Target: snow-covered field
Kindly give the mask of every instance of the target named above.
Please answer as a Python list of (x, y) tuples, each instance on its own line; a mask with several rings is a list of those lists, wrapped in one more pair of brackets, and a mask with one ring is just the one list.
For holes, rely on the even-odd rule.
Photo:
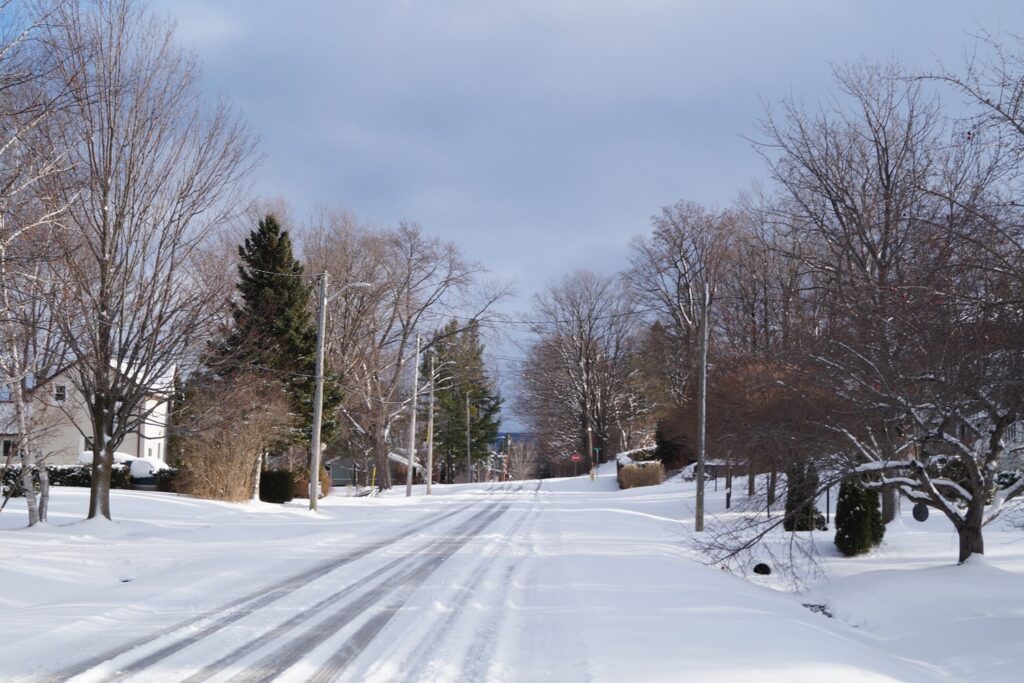
[[(1005, 527), (987, 531), (987, 558), (956, 567), (956, 537), (941, 519), (918, 524), (909, 517), (890, 525), (883, 548), (866, 558), (839, 558), (825, 533), (819, 541), (825, 574), (800, 593), (788, 592), (775, 574), (759, 584), (692, 560), (692, 482), (618, 492), (611, 467), (593, 482), (587, 478), (436, 487), (434, 496), (405, 499), (400, 491), (374, 499), (334, 496), (323, 500), (319, 516), (305, 510), (302, 500), (283, 506), (263, 504), (230, 505), (157, 493), (114, 491), (115, 523), (80, 521), (87, 502), (87, 490), (56, 489), (49, 526), (27, 530), (16, 499), (0, 516), (0, 680), (219, 680), (658, 681), (1021, 680), (1024, 661), (1024, 533)], [(713, 514), (723, 509), (722, 490), (707, 497)], [(825, 604), (833, 619), (806, 609), (802, 603)]]

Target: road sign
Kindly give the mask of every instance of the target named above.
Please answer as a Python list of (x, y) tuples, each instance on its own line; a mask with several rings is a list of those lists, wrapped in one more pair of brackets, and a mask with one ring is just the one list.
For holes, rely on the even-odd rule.
[(578, 454), (574, 453), (573, 455), (572, 453), (571, 459), (573, 462), (577, 462), (581, 460), (581, 456)]

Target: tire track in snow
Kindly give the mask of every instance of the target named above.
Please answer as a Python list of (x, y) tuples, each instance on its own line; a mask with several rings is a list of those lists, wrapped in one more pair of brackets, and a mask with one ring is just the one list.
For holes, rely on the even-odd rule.
[[(206, 638), (259, 609), (287, 596), (303, 587), (306, 583), (322, 577), (337, 569), (401, 541), (414, 534), (478, 505), (482, 501), (474, 501), (449, 512), (412, 525), (382, 540), (373, 542), (339, 556), (320, 563), (306, 570), (288, 576), (270, 585), (248, 593), (222, 606), (184, 620), (155, 635), (148, 635), (64, 668), (58, 672), (31, 679), (46, 683), (69, 680), (157, 640), (171, 642), (154, 652), (143, 656), (103, 677), (103, 681), (117, 681), (142, 670), (194, 643)], [(215, 620), (198, 630), (178, 635), (179, 631), (189, 631), (198, 624), (209, 619)]]
[[(406, 658), (403, 665), (400, 669), (410, 673), (403, 679), (410, 683), (423, 678), (422, 673), (418, 676), (414, 672), (423, 672), (422, 664), (430, 654), (450, 633), (457, 620), (463, 616), (463, 612), (471, 597), (480, 594), (480, 588), (485, 578), (502, 555), (503, 551), (510, 547), (526, 521), (531, 521), (521, 536), (528, 537), (539, 510), (534, 507), (524, 512), (507, 532), (504, 538), (495, 552), (476, 565), (470, 574), (474, 579), (462, 585), (458, 590), (451, 604), (449, 612), (439, 624), (433, 625), (428, 633), (417, 645), (413, 653)], [(470, 646), (471, 650), (483, 651), (488, 635), (482, 635), (496, 630), (496, 623), (500, 617), (500, 613), (493, 613), (483, 631)], [(507, 595), (507, 580), (519, 563), (513, 562), (505, 571), (500, 582), (502, 587), (501, 596)], [(466, 665), (471, 655), (467, 653), (460, 673), (467, 671)], [(535, 498), (542, 484), (538, 479), (536, 488), (531, 492)], [(522, 491), (524, 484), (517, 487), (516, 492)], [(462, 680), (469, 680), (475, 677), (471, 675)], [(503, 597), (499, 597), (498, 603), (503, 602)]]
[[(319, 612), (349, 597), (364, 587), (367, 577), (364, 575), (326, 597), (242, 646), (228, 653), (220, 659), (185, 679), (182, 683), (200, 683), (220, 674), (249, 655), (261, 650), (276, 640), (280, 640), (300, 626), (305, 625), (312, 629), (319, 629), (319, 623), (310, 624), (309, 612)], [(424, 553), (429, 552), (447, 539), (441, 541), (433, 540), (412, 550), (407, 554), (392, 561), (383, 566), (372, 569), (373, 578), (377, 584), (387, 584), (395, 570), (405, 564), (412, 562)], [(470, 520), (452, 530), (454, 533), (475, 520)], [(352, 605), (346, 605), (341, 609), (348, 609)]]
[[(375, 607), (379, 608), (369, 619), (344, 641), (328, 660), (308, 681), (329, 681), (341, 674), (345, 668), (387, 624), (413, 592), (444, 562), (485, 528), (507, 511), (511, 503), (499, 503), (493, 510), (469, 520), (453, 530), (458, 536), (437, 541), (427, 549), (428, 557), (408, 556), (411, 565), (359, 596), (356, 600), (345, 605), (332, 615), (316, 624), (308, 633), (262, 658), (258, 663), (230, 679), (231, 683), (265, 683), (284, 673), (346, 626)], [(380, 609), (379, 605), (391, 595), (398, 596)]]
[[(502, 616), (504, 616), (509, 596), (512, 576), (521, 567), (521, 556), (510, 561), (499, 580), (499, 591), (497, 597), (493, 602), (497, 609), (492, 610), (485, 624), (471, 644), (462, 662), (461, 671), (463, 675), (460, 680), (471, 681), (487, 680), (487, 666), (492, 658), (488, 656), (493, 652)], [(526, 514), (530, 517), (530, 524), (522, 535), (517, 545), (523, 548), (527, 548), (530, 535), (540, 513), (539, 509), (535, 507)], [(539, 483), (535, 494), (539, 491)]]

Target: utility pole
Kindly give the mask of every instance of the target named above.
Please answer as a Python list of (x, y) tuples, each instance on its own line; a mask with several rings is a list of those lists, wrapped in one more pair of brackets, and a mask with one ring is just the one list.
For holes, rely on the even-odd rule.
[[(328, 276), (326, 269), (321, 271), (318, 304), (316, 349), (315, 358), (315, 385), (309, 480), (309, 510), (317, 511), (320, 484), (319, 477), (321, 450), (321, 439), (324, 369), (324, 356)], [(366, 282), (344, 283), (335, 296), (352, 287), (363, 288), (373, 286)]]
[(412, 396), (410, 410), (410, 431), (406, 489), (406, 497), (411, 497), (416, 445), (416, 420), (419, 366), (420, 356), (420, 338), (417, 333), (416, 342), (416, 351), (413, 364), (413, 383)]
[(587, 445), (590, 461), (590, 479), (594, 482), (596, 475), (596, 468), (593, 445), (592, 427), (590, 419), (589, 410), (586, 418), (588, 423), (587, 426)]
[(315, 385), (309, 480), (309, 509), (316, 512), (318, 508), (321, 445), (322, 408), (323, 398), (323, 364), (324, 356), (327, 278), (327, 271), (323, 269), (320, 275), (315, 362)]
[(431, 496), (432, 490), (433, 450), (434, 403), (435, 377), (435, 371), (434, 364), (436, 355), (431, 349), (430, 362), (430, 387), (428, 411), (427, 446), (426, 494)]
[(704, 476), (706, 440), (706, 409), (707, 375), (708, 334), (709, 322), (710, 294), (709, 284), (705, 281), (704, 290), (701, 329), (701, 337), (698, 382), (698, 398), (697, 467), (696, 480), (697, 484), (696, 497), (695, 531), (701, 533), (704, 529), (705, 487)]
[(467, 483), (473, 483), (472, 469), (471, 448), (470, 421), (470, 402), (468, 390), (465, 397), (466, 401), (466, 446), (467, 468)]

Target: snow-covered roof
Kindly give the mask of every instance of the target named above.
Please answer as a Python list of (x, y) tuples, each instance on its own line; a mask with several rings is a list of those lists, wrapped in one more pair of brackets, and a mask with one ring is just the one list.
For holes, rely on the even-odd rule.
[[(398, 463), (408, 468), (408, 459), (404, 456), (394, 452), (389, 452), (388, 457), (390, 461)], [(414, 466), (414, 470), (425, 471), (425, 468), (420, 464), (415, 462)]]

